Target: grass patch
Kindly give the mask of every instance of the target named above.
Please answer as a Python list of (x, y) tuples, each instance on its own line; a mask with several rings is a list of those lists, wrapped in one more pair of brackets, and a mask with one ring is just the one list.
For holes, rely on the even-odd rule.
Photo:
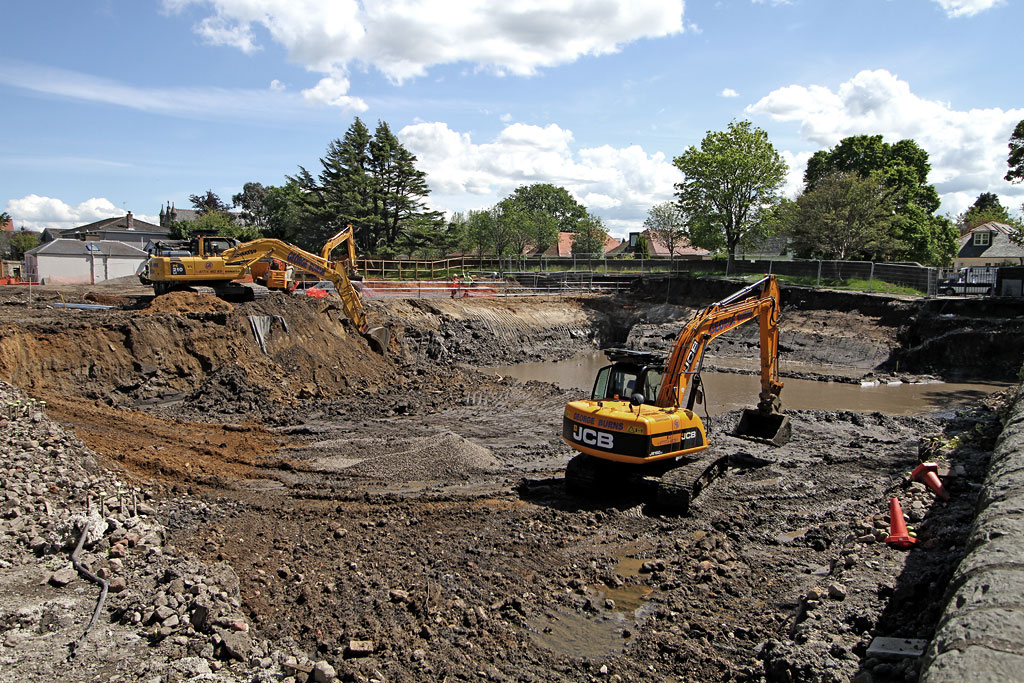
[[(853, 278), (840, 280), (840, 279), (822, 277), (819, 284), (817, 277), (804, 276), (776, 275), (777, 280), (781, 283), (804, 286), (863, 292), (871, 292), (915, 296), (926, 296), (926, 292), (907, 285), (892, 283), (877, 278), (870, 282), (865, 279)], [(765, 275), (747, 275), (742, 278), (754, 283)]]

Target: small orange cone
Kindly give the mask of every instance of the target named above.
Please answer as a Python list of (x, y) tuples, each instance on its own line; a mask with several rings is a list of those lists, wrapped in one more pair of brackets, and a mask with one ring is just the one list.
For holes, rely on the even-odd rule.
[(919, 464), (911, 474), (911, 479), (916, 482), (922, 482), (929, 488), (939, 497), (946, 501), (949, 501), (949, 495), (945, 490), (937, 474), (938, 467), (936, 463), (930, 462)]
[(916, 543), (916, 539), (909, 536), (899, 501), (896, 497), (890, 497), (890, 535), (885, 539), (884, 543), (903, 549), (907, 549)]

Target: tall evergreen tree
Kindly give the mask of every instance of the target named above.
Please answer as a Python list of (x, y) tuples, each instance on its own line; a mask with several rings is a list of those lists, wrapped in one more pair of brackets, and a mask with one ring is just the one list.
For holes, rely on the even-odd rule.
[(370, 169), (373, 179), (373, 226), (378, 248), (393, 251), (399, 243), (403, 232), (417, 226), (421, 231), (428, 226), (433, 229), (440, 228), (443, 219), (441, 213), (427, 209), (425, 199), (429, 194), (425, 173), (415, 167), (416, 157), (404, 147), (390, 129), (386, 122), (380, 121), (369, 146)]

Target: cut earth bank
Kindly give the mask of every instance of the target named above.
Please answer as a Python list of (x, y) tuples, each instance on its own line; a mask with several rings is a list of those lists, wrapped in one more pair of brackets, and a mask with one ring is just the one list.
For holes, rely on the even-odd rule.
[[(649, 283), (632, 297), (534, 300), (428, 300), (369, 302), (372, 317), (391, 326), (398, 341), (387, 356), (374, 355), (332, 302), (278, 298), (232, 307), (200, 295), (168, 295), (155, 300), (96, 289), (91, 300), (129, 306), (100, 312), (51, 308), (63, 291), (7, 294), (0, 311), (0, 376), (26, 393), (7, 388), (0, 537), (0, 671), (7, 677), (69, 680), (191, 680), (213, 669), (221, 680), (462, 680), (666, 680), (913, 681), (919, 676), (917, 659), (872, 657), (866, 650), (876, 635), (929, 640), (943, 606), (942, 593), (961, 555), (998, 426), (998, 397), (932, 415), (902, 418), (828, 410), (795, 412), (792, 443), (775, 450), (728, 436), (735, 414), (711, 422), (713, 449), (769, 457), (770, 467), (728, 473), (697, 499), (690, 517), (665, 518), (632, 499), (584, 500), (567, 495), (560, 476), (571, 453), (559, 440), (561, 409), (575, 394), (544, 383), (520, 383), (485, 371), (492, 364), (563, 357), (597, 344), (665, 350), (695, 308), (735, 291), (737, 283), (687, 280)], [(953, 302), (923, 302), (788, 289), (781, 328), (784, 359), (806, 377), (862, 374), (925, 373), (961, 379), (1014, 380), (1021, 360), (1020, 311)], [(93, 630), (69, 662), (66, 645), (80, 636), (95, 604), (97, 587), (63, 570), (89, 511), (98, 519), (82, 559), (116, 583)], [(756, 330), (742, 328), (713, 347), (708, 366), (741, 369), (756, 353)], [(907, 480), (922, 448), (943, 463), (952, 502), (936, 504), (932, 492)], [(898, 494), (920, 543), (908, 554), (878, 543), (888, 532), (888, 496)], [(271, 317), (266, 354), (254, 340), (249, 316)]]

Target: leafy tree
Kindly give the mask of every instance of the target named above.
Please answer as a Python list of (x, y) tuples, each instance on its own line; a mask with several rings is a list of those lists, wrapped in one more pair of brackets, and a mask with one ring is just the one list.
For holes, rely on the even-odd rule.
[(267, 226), (264, 232), (265, 236), (301, 246), (308, 246), (314, 249), (317, 245), (306, 243), (305, 233), (309, 220), (301, 188), (295, 180), (289, 180), (282, 186), (273, 186), (266, 188), (266, 193), (263, 200)]
[[(655, 239), (665, 245), (669, 252), (670, 262), (674, 260), (676, 250), (689, 244), (688, 232), (685, 215), (679, 205), (673, 202), (664, 202), (654, 206), (650, 209), (647, 217), (644, 222), (645, 227)], [(645, 247), (649, 248), (644, 239)]]
[(232, 206), (242, 209), (240, 215), (245, 222), (266, 233), (270, 226), (270, 217), (266, 202), (268, 193), (270, 189), (257, 182), (248, 182), (243, 185), (243, 191), (232, 196)]
[(514, 207), (521, 215), (531, 217), (528, 231), (531, 235), (531, 243), (540, 252), (545, 251), (557, 242), (559, 232), (575, 232), (578, 224), (588, 216), (584, 206), (577, 202), (565, 188), (547, 183), (536, 183), (531, 185), (518, 187), (508, 198)]
[(210, 188), (203, 194), (191, 194), (189, 198), (194, 208), (199, 215), (209, 212), (218, 212), (227, 213), (230, 207), (222, 201), (216, 193)]
[(986, 192), (979, 195), (974, 204), (958, 218), (957, 222), (969, 230), (988, 222), (995, 221), (1008, 224), (1010, 220), (1009, 212), (1002, 206), (997, 194)]
[(202, 232), (235, 238), (243, 242), (256, 239), (262, 236), (259, 230), (253, 226), (236, 223), (231, 214), (221, 211), (206, 211), (192, 221), (172, 221), (168, 235), (174, 239), (188, 239), (194, 234)]
[(813, 258), (847, 260), (865, 258), (874, 259), (896, 250), (900, 246), (892, 241), (890, 233), (893, 216), (891, 193), (882, 184), (877, 174), (866, 178), (852, 172), (837, 172), (821, 178), (812, 190), (804, 192), (797, 200), (789, 216), (787, 231), (793, 241), (792, 246), (798, 255), (805, 258)]
[(642, 259), (650, 259), (650, 246), (647, 237), (643, 234), (638, 235), (635, 247), (635, 255)]
[(890, 193), (895, 214), (891, 226), (892, 238), (903, 246), (892, 256), (899, 259), (920, 261), (927, 263), (943, 263), (955, 252), (957, 233), (948, 219), (934, 215), (940, 204), (937, 190), (926, 181), (930, 170), (927, 152), (911, 140), (902, 140), (892, 144), (885, 143), (881, 135), (861, 135), (843, 139), (834, 149), (818, 151), (809, 159), (804, 178), (806, 191), (812, 190), (823, 178), (837, 172), (853, 172), (865, 178), (877, 173), (882, 184)]
[(1007, 162), (1009, 169), (1004, 179), (1013, 183), (1018, 183), (1024, 181), (1024, 119), (1018, 123), (1014, 129), (1009, 140), (1009, 152)]
[(593, 256), (602, 257), (608, 237), (608, 233), (601, 218), (588, 213), (585, 218), (577, 223), (575, 232), (573, 236), (572, 251), (573, 256)]
[(746, 121), (731, 123), (726, 131), (708, 132), (699, 148), (692, 146), (674, 160), (674, 165), (684, 174), (684, 181), (675, 185), (681, 208), (690, 217), (692, 229), (690, 237), (693, 244), (713, 251), (724, 246), (728, 255), (728, 270), (732, 270), (737, 244), (750, 233), (763, 231), (768, 224), (763, 220), (766, 212), (779, 201), (779, 193), (788, 167), (769, 140), (766, 132)]
[(472, 210), (467, 213), (464, 237), (464, 245), (468, 251), (475, 252), (479, 255), (494, 252), (493, 223), (493, 217), (490, 210)]
[(23, 229), (16, 232), (8, 233), (8, 246), (7, 250), (9, 259), (14, 260), (22, 260), (26, 251), (28, 251), (39, 245), (41, 235), (39, 233)]
[(5, 212), (0, 212), (0, 227), (13, 219), (8, 212), (4, 211)]

